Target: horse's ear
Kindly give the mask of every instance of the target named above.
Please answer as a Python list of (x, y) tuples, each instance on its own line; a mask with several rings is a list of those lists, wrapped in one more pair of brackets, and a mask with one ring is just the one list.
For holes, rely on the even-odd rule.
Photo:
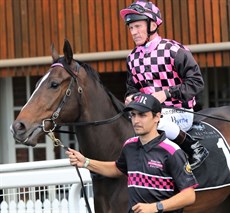
[(53, 61), (57, 61), (59, 59), (59, 55), (55, 48), (53, 43), (52, 42), (51, 49), (51, 53), (53, 60)]
[(65, 38), (64, 44), (63, 51), (65, 59), (67, 63), (67, 64), (71, 64), (71, 63), (73, 59), (73, 54), (71, 46), (68, 40), (66, 39)]

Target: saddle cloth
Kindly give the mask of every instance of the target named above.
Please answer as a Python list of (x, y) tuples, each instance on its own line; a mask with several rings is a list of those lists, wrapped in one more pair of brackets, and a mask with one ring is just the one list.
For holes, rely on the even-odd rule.
[(209, 150), (209, 154), (208, 158), (204, 161), (202, 165), (193, 171), (194, 174), (199, 184), (198, 188), (195, 190), (198, 191), (207, 190), (221, 188), (226, 186), (230, 186), (230, 148), (227, 142), (223, 136), (216, 128), (205, 122), (201, 121), (200, 122), (194, 123), (191, 129), (188, 133), (200, 141), (201, 144)]

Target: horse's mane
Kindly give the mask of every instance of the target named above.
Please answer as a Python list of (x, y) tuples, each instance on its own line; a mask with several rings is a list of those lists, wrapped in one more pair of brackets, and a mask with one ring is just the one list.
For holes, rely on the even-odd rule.
[[(117, 112), (119, 112), (123, 111), (123, 110), (125, 106), (122, 102), (117, 99), (112, 93), (112, 92), (108, 91), (110, 90), (106, 88), (103, 84), (100, 78), (99, 73), (92, 68), (89, 64), (76, 60), (85, 70), (90, 77), (99, 82), (106, 92), (110, 98)], [(125, 112), (125, 117), (127, 117), (127, 115)]]
[[(93, 69), (90, 65), (84, 62), (75, 59), (73, 60), (79, 64), (79, 65), (83, 67), (87, 74), (88, 75), (94, 80), (95, 80), (100, 83), (100, 84), (107, 94), (111, 100), (112, 103), (115, 108), (115, 109), (118, 113), (122, 112), (125, 107), (125, 105), (112, 94), (103, 84), (101, 80), (98, 72)], [(128, 113), (123, 113), (123, 116), (128, 119), (129, 119), (129, 117)], [(54, 63), (59, 61), (60, 59), (60, 57), (58, 60), (54, 61)], [(62, 61), (64, 59), (62, 58), (61, 58)]]
[(77, 64), (78, 63), (84, 68), (88, 75), (97, 81), (101, 84), (102, 84), (101, 79), (100, 81), (99, 73), (94, 70), (90, 65), (81, 61), (76, 60)]

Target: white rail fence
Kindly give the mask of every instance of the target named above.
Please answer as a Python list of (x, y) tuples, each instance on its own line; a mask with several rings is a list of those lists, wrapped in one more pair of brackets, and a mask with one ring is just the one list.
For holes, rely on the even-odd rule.
[[(24, 163), (6, 164), (0, 165), (0, 212), (3, 213), (87, 213), (87, 211), (84, 199), (82, 195), (82, 189), (80, 181), (75, 168), (69, 165), (69, 159), (60, 159), (62, 160), (41, 161)], [(89, 171), (85, 169), (79, 169), (83, 180), (91, 208), (92, 212), (94, 212), (92, 184)]]

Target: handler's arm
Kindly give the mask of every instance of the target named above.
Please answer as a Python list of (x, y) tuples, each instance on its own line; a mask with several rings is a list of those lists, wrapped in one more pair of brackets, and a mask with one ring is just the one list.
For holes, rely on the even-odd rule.
[[(168, 199), (161, 201), (162, 205), (163, 203), (164, 212), (166, 212), (180, 209), (192, 204), (195, 202), (195, 193), (193, 188), (191, 187), (186, 189), (185, 189), (179, 193)], [(146, 203), (139, 203), (132, 207), (132, 211), (133, 209), (134, 213), (143, 212), (149, 212), (153, 213), (158, 212), (157, 208), (156, 203), (150, 203), (152, 204)]]
[(165, 211), (172, 211), (177, 209), (184, 208), (186, 206), (193, 204), (195, 201), (195, 193), (194, 188), (190, 187), (190, 188), (185, 189), (179, 193), (172, 197), (166, 200), (162, 201), (163, 206)]
[(115, 162), (111, 162), (99, 161), (91, 159), (89, 159), (85, 157), (80, 153), (75, 150), (69, 148), (66, 152), (70, 160), (71, 165), (74, 166), (86, 168), (93, 172), (100, 174), (104, 176), (111, 177), (117, 177), (122, 175), (123, 174), (116, 166)]

